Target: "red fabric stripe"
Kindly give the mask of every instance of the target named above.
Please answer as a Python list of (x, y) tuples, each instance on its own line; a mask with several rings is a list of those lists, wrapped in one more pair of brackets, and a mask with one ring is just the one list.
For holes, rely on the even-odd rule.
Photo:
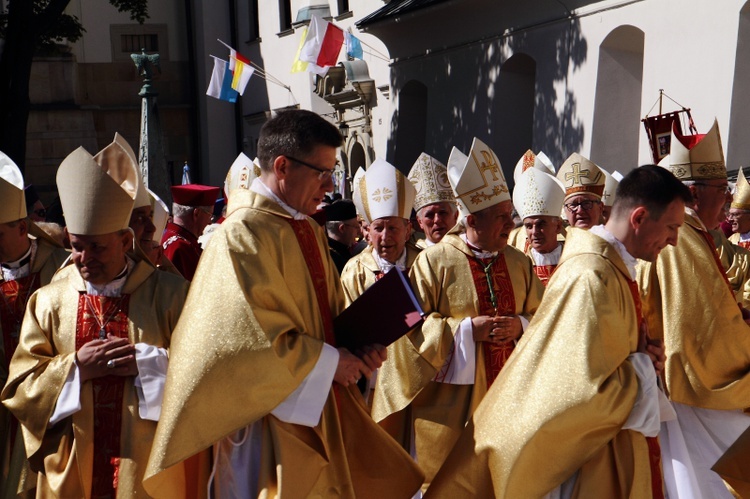
[(335, 66), (344, 40), (344, 35), (342, 30), (329, 22), (327, 26), (326, 30), (316, 62), (316, 65), (321, 67), (328, 66)]
[[(497, 298), (497, 312), (492, 304), (487, 280), (479, 259), (467, 255), (479, 303), (479, 314), (491, 316), (510, 316), (515, 315), (516, 304), (511, 281), (504, 256), (501, 253), (491, 267), (493, 287)], [(514, 349), (516, 343), (512, 342), (497, 345), (484, 341), (483, 348), (485, 359), (485, 368), (487, 380), (487, 387), (489, 388), (510, 356)]]
[(250, 64), (250, 60), (241, 54), (239, 52), (235, 51), (235, 58), (236, 60), (248, 65)]
[[(122, 408), (125, 378), (121, 376), (106, 376), (91, 380), (94, 398), (94, 439), (93, 479), (91, 496), (97, 498), (116, 497), (121, 451), (120, 445), (122, 418)], [(100, 324), (110, 318), (104, 327), (107, 333), (122, 338), (128, 338), (128, 311), (129, 295), (116, 298), (98, 296), (88, 296), (99, 318), (95, 317), (87, 304), (86, 295), (80, 294), (76, 328), (76, 351), (85, 344), (99, 338)]]

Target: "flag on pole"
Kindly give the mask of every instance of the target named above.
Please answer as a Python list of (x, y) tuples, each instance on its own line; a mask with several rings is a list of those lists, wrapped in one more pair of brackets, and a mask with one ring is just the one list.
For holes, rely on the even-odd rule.
[(299, 59), (316, 65), (320, 67), (331, 66), (335, 66), (344, 40), (344, 34), (342, 30), (331, 23), (313, 15), (310, 21), (310, 24), (305, 41), (300, 51)]
[(238, 92), (232, 88), (232, 82), (233, 76), (229, 68), (229, 63), (221, 59), (214, 57), (214, 67), (209, 85), (206, 94), (220, 100), (234, 103), (237, 99)]
[(345, 31), (344, 34), (345, 40), (346, 52), (348, 56), (354, 58), (363, 59), (363, 49), (360, 40), (353, 35), (350, 31)]
[(306, 26), (302, 32), (301, 38), (296, 52), (294, 61), (290, 73), (296, 73), (306, 71), (309, 63), (305, 61), (300, 61), (300, 53), (303, 46), (305, 42), (308, 30)]
[(235, 90), (242, 96), (250, 78), (255, 70), (251, 65), (251, 61), (231, 47), (225, 44), (230, 51), (229, 58), (229, 69), (233, 76), (231, 86)]

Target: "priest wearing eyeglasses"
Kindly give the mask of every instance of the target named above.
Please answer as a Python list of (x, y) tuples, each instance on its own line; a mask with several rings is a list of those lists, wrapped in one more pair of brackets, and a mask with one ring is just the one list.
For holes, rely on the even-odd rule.
[(570, 226), (584, 229), (588, 229), (601, 223), (603, 206), (602, 197), (604, 192), (606, 176), (602, 170), (594, 163), (578, 153), (573, 153), (563, 164), (558, 171), (557, 177), (563, 184), (565, 188), (564, 211)]

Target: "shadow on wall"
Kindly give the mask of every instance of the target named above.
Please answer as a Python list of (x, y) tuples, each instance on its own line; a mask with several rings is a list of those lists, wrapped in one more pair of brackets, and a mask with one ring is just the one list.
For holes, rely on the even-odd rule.
[(453, 145), (467, 154), (475, 136), (486, 142), (499, 155), (507, 179), (512, 180), (512, 171), (517, 161), (527, 149), (544, 151), (557, 166), (571, 153), (581, 149), (585, 132), (582, 122), (576, 118), (576, 99), (568, 86), (567, 75), (586, 61), (588, 46), (581, 34), (579, 21), (574, 19), (552, 24), (534, 31), (521, 31), (511, 36), (475, 43), (406, 62), (394, 64), (392, 76), (395, 110), (391, 120), (387, 159), (406, 172), (423, 150), (446, 163)]

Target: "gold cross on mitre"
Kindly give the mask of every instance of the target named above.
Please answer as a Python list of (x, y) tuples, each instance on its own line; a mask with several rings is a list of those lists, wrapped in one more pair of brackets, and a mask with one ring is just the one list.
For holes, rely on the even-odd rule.
[(485, 171), (492, 173), (493, 181), (499, 181), (497, 175), (500, 171), (499, 167), (492, 154), (491, 151), (485, 150), (480, 150), (481, 153), (484, 159), (484, 161), (480, 163), (479, 168), (480, 172), (482, 172), (483, 176)]
[(581, 170), (581, 163), (576, 163), (572, 165), (572, 172), (565, 173), (565, 180), (568, 181), (572, 180), (574, 184), (582, 184), (581, 178), (585, 177), (588, 178), (591, 170), (587, 169)]

